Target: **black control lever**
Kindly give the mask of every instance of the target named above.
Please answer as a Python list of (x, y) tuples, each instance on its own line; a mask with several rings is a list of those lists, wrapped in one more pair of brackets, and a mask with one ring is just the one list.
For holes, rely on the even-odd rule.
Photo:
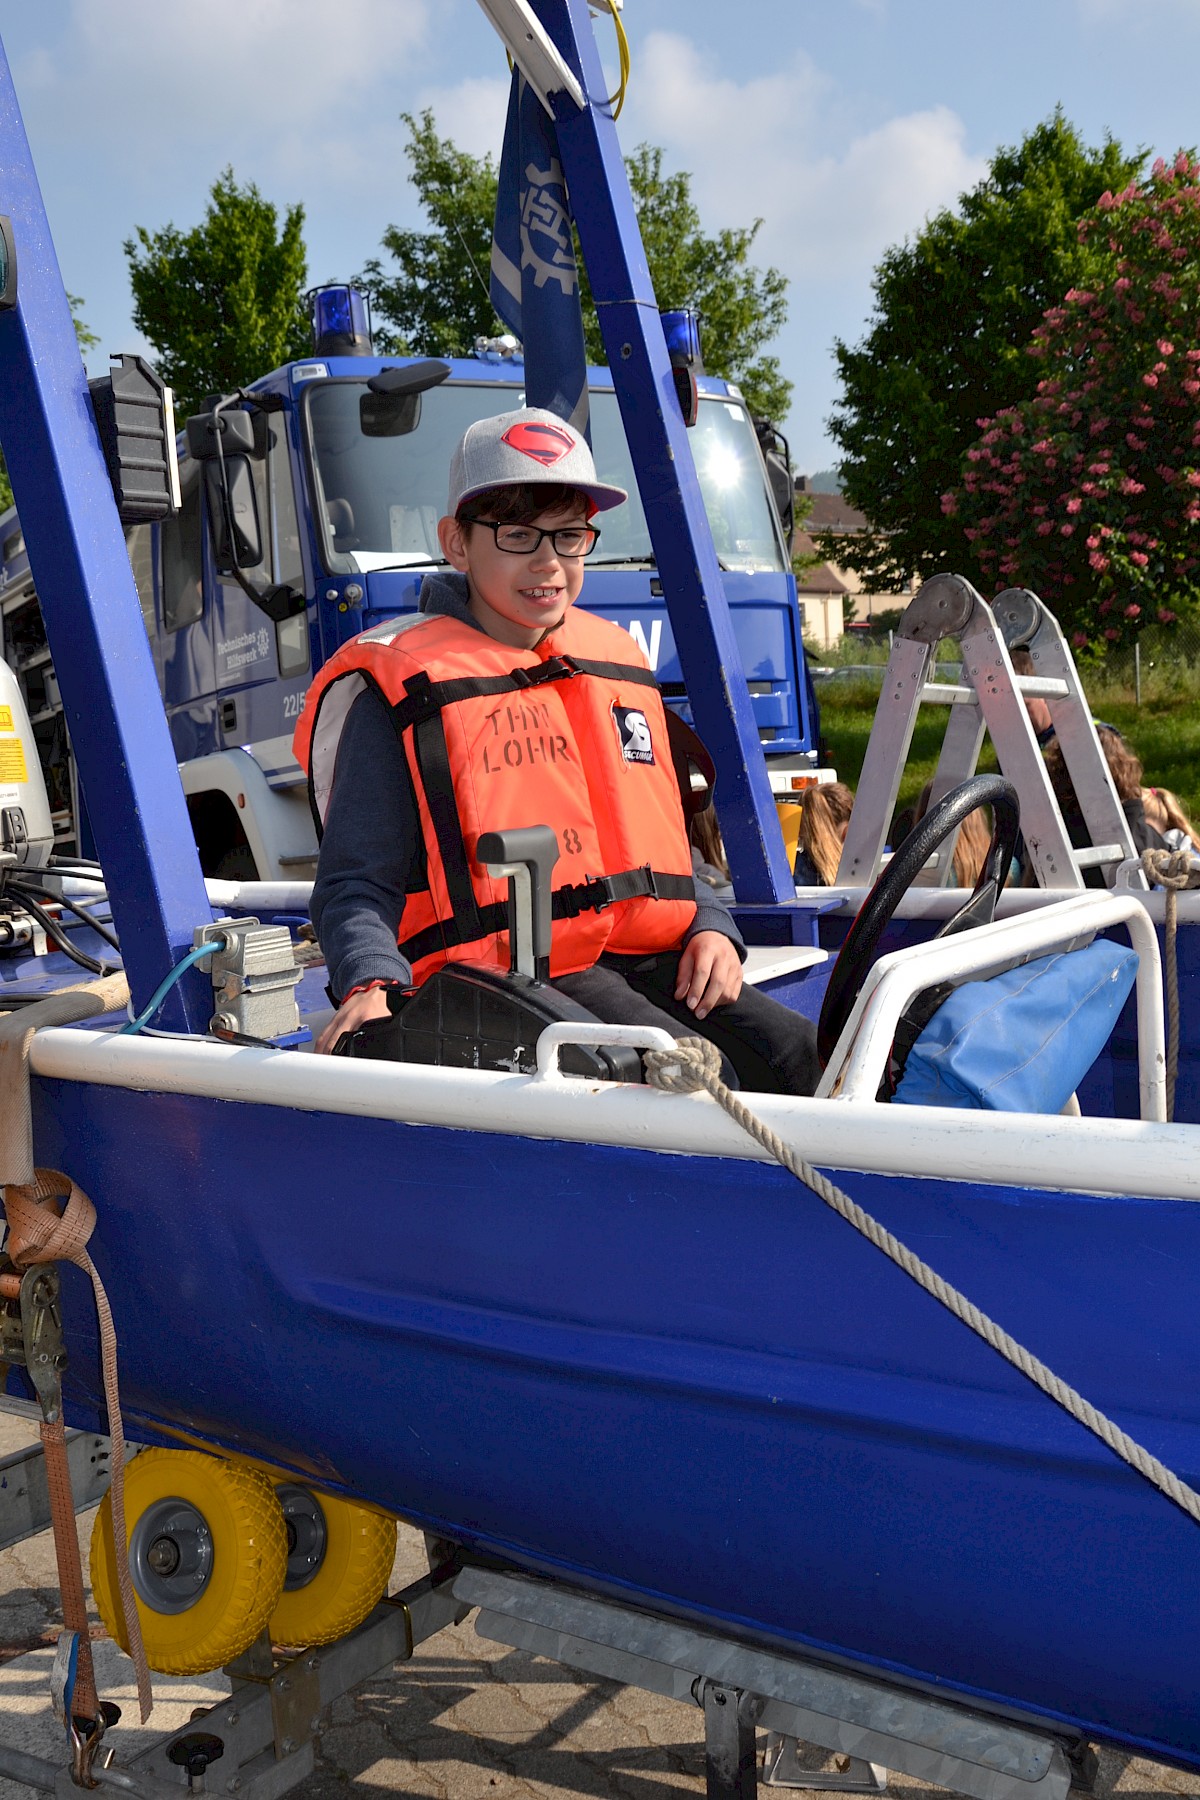
[(537, 826), (482, 833), (476, 847), (477, 860), (494, 878), (508, 877), (510, 970), (540, 981), (548, 981), (552, 923), (551, 900), (551, 875), (559, 856), (556, 834), (547, 826)]

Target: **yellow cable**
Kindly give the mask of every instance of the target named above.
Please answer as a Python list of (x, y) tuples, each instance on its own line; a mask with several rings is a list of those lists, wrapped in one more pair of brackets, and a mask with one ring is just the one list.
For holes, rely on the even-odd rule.
[[(608, 11), (613, 18), (617, 41), (620, 77), (618, 87), (614, 95), (608, 97), (606, 103), (612, 110), (613, 120), (619, 118), (624, 102), (631, 69), (630, 47), (619, 10), (610, 0), (588, 0), (591, 5)], [(506, 50), (506, 60), (511, 74), (514, 66), (512, 55)]]
[(631, 66), (629, 42), (618, 7), (609, 0), (591, 0), (592, 4), (604, 7), (613, 18), (617, 42), (620, 76), (617, 92), (609, 98), (607, 103), (612, 110), (612, 116), (615, 121), (619, 117), (624, 104)]

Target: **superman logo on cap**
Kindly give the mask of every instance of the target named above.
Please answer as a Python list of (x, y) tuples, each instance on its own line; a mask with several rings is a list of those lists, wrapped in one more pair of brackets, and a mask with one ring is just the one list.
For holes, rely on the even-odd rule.
[(575, 441), (566, 429), (543, 422), (521, 421), (508, 428), (500, 441), (545, 466), (551, 466), (575, 448)]

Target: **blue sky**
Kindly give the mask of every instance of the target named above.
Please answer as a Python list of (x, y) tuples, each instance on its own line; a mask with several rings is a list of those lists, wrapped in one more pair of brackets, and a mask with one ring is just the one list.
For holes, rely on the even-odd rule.
[[(669, 168), (688, 169), (708, 228), (765, 219), (757, 250), (790, 278), (790, 321), (775, 347), (796, 390), (788, 430), (798, 468), (817, 469), (833, 459), (824, 425), (837, 395), (831, 341), (859, 337), (869, 313), (871, 272), (882, 252), (979, 179), (996, 145), (1015, 142), (1059, 103), (1091, 142), (1110, 130), (1122, 143), (1165, 153), (1200, 142), (1200, 0), (1009, 0), (1001, 7), (965, 0), (625, 0), (634, 76), (620, 130), (627, 147), (645, 138), (664, 147)], [(215, 175), (227, 163), (277, 203), (305, 202), (311, 279), (341, 279), (377, 251), (384, 226), (420, 219), (406, 179), (400, 111), (432, 105), (441, 130), (475, 152), (499, 149), (507, 81), (501, 45), (472, 0), (0, 0), (0, 18), (68, 287), (85, 298), (84, 315), (103, 341), (96, 368), (111, 350), (137, 349), (122, 241), (136, 225), (195, 224)]]

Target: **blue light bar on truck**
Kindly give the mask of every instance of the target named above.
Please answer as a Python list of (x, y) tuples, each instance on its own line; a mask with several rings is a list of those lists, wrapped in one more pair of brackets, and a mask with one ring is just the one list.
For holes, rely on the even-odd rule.
[(674, 378), (674, 382), (685, 424), (690, 427), (695, 424), (698, 414), (698, 393), (696, 376), (703, 371), (699, 331), (699, 312), (693, 308), (659, 312)]
[(315, 355), (373, 355), (373, 348), (366, 300), (360, 291), (348, 285), (337, 284), (320, 287), (310, 291), (307, 297), (313, 334), (313, 347)]
[(660, 315), (668, 351), (673, 367), (695, 367), (702, 371), (702, 362), (699, 329), (699, 313), (697, 309), (689, 308), (681, 310), (663, 311)]

